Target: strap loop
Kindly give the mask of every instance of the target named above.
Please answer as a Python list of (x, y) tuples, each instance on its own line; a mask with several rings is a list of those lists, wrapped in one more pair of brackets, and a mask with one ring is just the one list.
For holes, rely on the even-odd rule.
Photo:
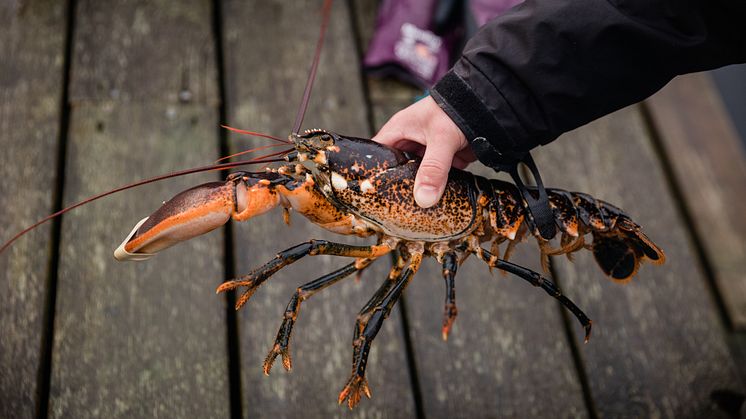
[[(480, 161), (497, 172), (503, 171), (509, 173), (522, 196), (522, 202), (529, 218), (543, 239), (550, 240), (555, 236), (557, 231), (552, 210), (550, 206), (547, 193), (537, 167), (529, 152), (520, 154), (512, 153), (501, 153), (483, 137), (477, 137), (471, 143), (474, 153), (479, 156)], [(536, 183), (537, 198), (530, 192), (519, 175), (518, 166), (522, 162), (528, 167)]]
[(553, 212), (550, 206), (548, 197), (537, 167), (531, 155), (527, 153), (522, 162), (527, 165), (537, 184), (538, 197), (536, 199), (526, 187), (519, 176), (517, 168), (517, 162), (511, 169), (510, 174), (523, 197), (524, 203), (528, 213), (542, 238), (549, 240), (555, 236), (556, 232), (556, 227)]

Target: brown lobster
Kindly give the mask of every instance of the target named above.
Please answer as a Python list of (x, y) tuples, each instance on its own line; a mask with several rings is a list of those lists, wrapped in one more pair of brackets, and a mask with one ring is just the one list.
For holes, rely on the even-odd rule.
[[(542, 235), (527, 208), (525, 193), (510, 183), (489, 179), (456, 169), (451, 170), (443, 198), (436, 206), (424, 209), (416, 205), (413, 196), (414, 178), (420, 162), (419, 157), (385, 147), (369, 140), (345, 136), (321, 130), (299, 131), (309, 99), (329, 14), (331, 0), (326, 0), (322, 28), (302, 102), (288, 143), (292, 149), (261, 158), (190, 169), (139, 182), (97, 195), (51, 215), (17, 234), (0, 247), (0, 254), (16, 240), (39, 225), (67, 211), (113, 193), (161, 179), (207, 170), (221, 170), (251, 164), (284, 161), (283, 165), (260, 172), (234, 172), (223, 182), (211, 182), (181, 192), (137, 225), (114, 253), (118, 260), (143, 260), (168, 247), (219, 227), (231, 219), (243, 221), (282, 206), (287, 222), (290, 210), (297, 211), (314, 223), (336, 233), (363, 237), (376, 236), (376, 243), (369, 246), (358, 246), (314, 240), (288, 248), (249, 274), (221, 285), (218, 292), (247, 287), (236, 303), (237, 309), (244, 305), (257, 289), (277, 271), (307, 255), (334, 255), (355, 258), (352, 263), (299, 287), (288, 303), (275, 343), (263, 365), (267, 375), (278, 355), (286, 369), (292, 368), (288, 342), (302, 302), (317, 292), (368, 266), (386, 254), (395, 253), (395, 262), (382, 285), (358, 314), (354, 330), (352, 375), (339, 396), (340, 403), (346, 400), (351, 408), (370, 392), (365, 375), (369, 351), (376, 334), (418, 269), (424, 257), (433, 256), (439, 261), (446, 284), (446, 293), (442, 335), (446, 339), (457, 314), (454, 279), (459, 265), (472, 253), (489, 266), (511, 273), (542, 289), (570, 310), (585, 329), (586, 342), (590, 336), (591, 320), (549, 280), (538, 273), (507, 261), (514, 246), (530, 233), (537, 239), (545, 269), (550, 255), (570, 254), (584, 248), (591, 250), (604, 273), (617, 282), (626, 282), (634, 276), (643, 261), (663, 264), (665, 256), (630, 217), (614, 206), (585, 194), (554, 189), (546, 189), (556, 231), (560, 233), (556, 245)], [(504, 242), (508, 245), (500, 258), (499, 245)], [(481, 246), (490, 243), (489, 251)]]
[[(417, 271), (424, 256), (433, 256), (441, 263), (447, 290), (442, 332), (446, 339), (456, 315), (454, 277), (460, 264), (472, 253), (489, 266), (512, 273), (547, 292), (572, 312), (585, 329), (586, 342), (590, 335), (592, 321), (550, 281), (534, 271), (508, 262), (511, 250), (528, 232), (536, 237), (544, 261), (551, 255), (569, 254), (584, 248), (590, 249), (603, 272), (615, 281), (626, 282), (634, 276), (642, 262), (664, 263), (665, 255), (625, 213), (612, 205), (585, 194), (554, 189), (547, 189), (556, 226), (561, 233), (557, 249), (540, 236), (521, 202), (522, 196), (514, 184), (486, 178), (452, 168), (443, 198), (433, 207), (425, 209), (418, 207), (413, 198), (414, 180), (420, 158), (364, 139), (344, 136), (321, 130), (307, 130), (302, 135), (290, 134), (295, 149), (285, 157), (289, 164), (263, 172), (235, 172), (224, 182), (207, 183), (180, 193), (138, 224), (115, 252), (118, 260), (142, 260), (167, 247), (217, 228), (229, 220), (244, 221), (278, 206), (298, 212), (316, 224), (336, 233), (363, 237), (376, 236), (376, 243), (367, 247), (313, 240), (291, 247), (245, 276), (223, 283), (217, 292), (247, 287), (236, 303), (237, 309), (244, 305), (257, 289), (278, 270), (308, 255), (335, 255), (355, 258), (354, 262), (299, 287), (288, 303), (279, 332), (263, 367), (267, 375), (278, 354), (287, 370), (291, 368), (289, 341), (302, 302), (317, 292), (366, 267), (376, 259), (395, 251), (396, 260), (386, 280), (358, 314), (354, 330), (352, 375), (339, 396), (340, 403), (347, 399), (350, 407), (355, 407), (363, 394), (370, 396), (365, 374), (370, 347), (383, 322)], [(507, 247), (501, 259), (498, 255), (498, 246), (507, 240)], [(482, 243), (490, 243), (490, 252), (483, 248)], [(593, 240), (586, 244), (588, 234)]]

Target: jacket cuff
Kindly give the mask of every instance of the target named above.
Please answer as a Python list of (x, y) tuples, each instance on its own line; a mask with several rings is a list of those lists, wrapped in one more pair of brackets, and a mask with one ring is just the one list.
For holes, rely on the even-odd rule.
[(457, 125), (465, 135), (478, 159), (483, 163), (492, 167), (520, 159), (528, 150), (517, 145), (500, 122), (495, 118), (493, 114), (477, 95), (468, 83), (458, 75), (455, 69), (451, 69), (431, 90), (430, 95)]

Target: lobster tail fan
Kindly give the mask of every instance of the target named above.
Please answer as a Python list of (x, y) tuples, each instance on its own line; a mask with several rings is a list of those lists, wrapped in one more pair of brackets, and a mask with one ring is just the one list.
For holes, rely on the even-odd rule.
[(648, 260), (657, 265), (665, 262), (665, 256), (662, 250), (651, 241), (645, 234), (640, 231), (640, 227), (626, 217), (620, 217), (612, 231), (600, 232), (593, 232), (592, 252), (599, 266), (612, 280), (622, 283), (628, 282), (637, 272), (641, 263)]
[(617, 221), (617, 227), (637, 249), (638, 251), (642, 253), (643, 260), (648, 260), (657, 265), (665, 264), (665, 255), (662, 249), (659, 247), (642, 232), (640, 226), (629, 219), (624, 217)]
[(640, 261), (633, 245), (627, 241), (625, 237), (617, 233), (594, 233), (592, 247), (594, 257), (600, 268), (614, 281), (625, 283), (629, 281), (636, 273), (639, 268)]

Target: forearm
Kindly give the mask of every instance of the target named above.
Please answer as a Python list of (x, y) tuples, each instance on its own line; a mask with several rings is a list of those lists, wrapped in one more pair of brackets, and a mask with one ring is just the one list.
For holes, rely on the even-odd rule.
[(490, 22), (467, 44), (462, 57), (447, 76), (433, 88), (432, 96), (461, 129), (470, 141), (477, 137), (484, 137), (501, 151), (526, 151), (538, 145), (548, 143), (561, 134), (608, 113), (641, 100), (658, 90), (676, 75), (713, 68), (746, 60), (746, 2), (739, 0), (688, 0), (528, 0), (504, 15)]

